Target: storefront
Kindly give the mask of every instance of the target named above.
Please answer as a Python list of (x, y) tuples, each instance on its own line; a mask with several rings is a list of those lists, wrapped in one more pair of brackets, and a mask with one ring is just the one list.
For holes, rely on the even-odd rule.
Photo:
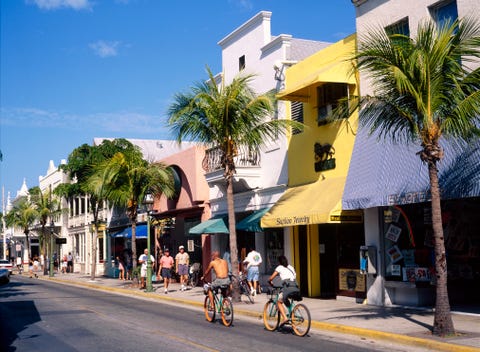
[[(373, 270), (366, 273), (368, 304), (389, 305), (396, 304), (418, 306), (429, 306), (435, 303), (435, 282), (433, 237), (430, 200), (430, 184), (427, 167), (418, 156), (419, 145), (394, 144), (388, 140), (379, 140), (377, 135), (369, 136), (369, 132), (364, 128), (358, 132), (342, 203), (344, 209), (364, 209), (366, 245), (375, 249), (376, 256)], [(444, 158), (437, 164), (441, 194), (442, 219), (447, 259), (448, 287), (451, 304), (478, 304), (480, 272), (480, 235), (476, 223), (480, 208), (480, 140), (461, 149), (442, 140), (441, 144), (444, 149)]]

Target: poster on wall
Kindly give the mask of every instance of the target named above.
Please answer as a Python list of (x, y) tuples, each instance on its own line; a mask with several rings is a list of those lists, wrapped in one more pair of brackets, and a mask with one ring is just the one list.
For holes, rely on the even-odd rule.
[(402, 265), (392, 264), (390, 266), (390, 272), (392, 276), (401, 276), (401, 266)]
[(399, 246), (394, 245), (387, 250), (387, 253), (390, 259), (391, 263), (395, 263), (399, 261), (403, 258), (403, 256), (401, 252), (398, 247)]
[(390, 224), (385, 235), (385, 237), (393, 242), (397, 242), (402, 230), (401, 228), (393, 224)]
[(402, 267), (403, 277), (403, 281), (410, 282), (414, 282), (416, 281), (415, 270), (417, 268), (413, 267), (404, 267), (403, 269)]

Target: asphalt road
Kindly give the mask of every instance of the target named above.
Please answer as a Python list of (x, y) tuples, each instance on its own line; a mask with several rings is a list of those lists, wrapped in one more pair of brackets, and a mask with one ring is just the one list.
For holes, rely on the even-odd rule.
[[(0, 351), (103, 351), (183, 351), (250, 351), (340, 351), (344, 352), (385, 350), (385, 346), (375, 345), (370, 342), (328, 337), (312, 330), (308, 336), (302, 338), (294, 336), (291, 331), (269, 332), (264, 329), (261, 321), (242, 316), (236, 316), (232, 327), (224, 327), (221, 322), (207, 323), (201, 310), (113, 294), (18, 276), (13, 276), (10, 283), (0, 287)], [(388, 348), (391, 352), (397, 349)]]

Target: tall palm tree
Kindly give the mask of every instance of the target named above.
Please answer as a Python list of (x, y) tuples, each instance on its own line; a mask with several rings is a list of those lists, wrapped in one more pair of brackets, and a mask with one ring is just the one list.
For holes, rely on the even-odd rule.
[(96, 166), (111, 158), (119, 151), (141, 153), (134, 145), (125, 139), (116, 139), (112, 140), (104, 140), (99, 146), (91, 146), (87, 144), (83, 144), (72, 151), (69, 156), (67, 164), (60, 165), (60, 168), (69, 175), (70, 178), (77, 182), (60, 184), (54, 189), (53, 193), (66, 199), (70, 199), (76, 196), (84, 196), (88, 198), (90, 212), (93, 218), (92, 224), (94, 229), (92, 236), (92, 243), (91, 254), (92, 258), (91, 267), (91, 280), (95, 280), (96, 268), (96, 259), (98, 232), (100, 223), (99, 217), (101, 209), (105, 204), (106, 198), (106, 190), (92, 189), (90, 183), (90, 178), (96, 171)]
[(27, 258), (30, 258), (30, 241), (29, 236), (30, 230), (39, 217), (39, 213), (34, 205), (26, 195), (16, 200), (11, 210), (7, 213), (5, 217), (6, 225), (9, 227), (14, 227), (21, 228), (24, 234), (26, 239), (25, 248)]
[(136, 234), (136, 229), (138, 210), (143, 201), (146, 194), (151, 192), (155, 197), (159, 197), (163, 194), (168, 198), (174, 196), (174, 186), (173, 175), (170, 168), (160, 162), (151, 163), (144, 160), (139, 150), (132, 150), (128, 152), (118, 152), (111, 158), (96, 167), (95, 172), (88, 180), (89, 186), (93, 193), (98, 195), (102, 194), (115, 205), (125, 207), (131, 224), (132, 232), (132, 254), (133, 268), (135, 268), (137, 263)]
[[(222, 153), (221, 162), (226, 182), (231, 261), (233, 274), (238, 276), (238, 255), (233, 191), (233, 177), (235, 173), (235, 164), (234, 160), (237, 150), (242, 147), (257, 151), (266, 143), (276, 139), (279, 134), (286, 133), (288, 127), (299, 127), (299, 124), (290, 120), (268, 119), (274, 110), (275, 101), (273, 92), (257, 95), (250, 86), (255, 75), (236, 76), (230, 84), (226, 85), (223, 79), (218, 86), (210, 69), (207, 68), (209, 81), (198, 83), (189, 92), (176, 94), (173, 102), (169, 108), (169, 124), (179, 143), (187, 137), (211, 147), (218, 147)], [(234, 281), (233, 294), (234, 300), (239, 300), (240, 296), (238, 284)]]
[[(42, 253), (45, 259), (47, 253), (51, 253), (51, 250), (47, 252), (47, 230), (46, 228), (48, 220), (53, 220), (54, 216), (60, 213), (59, 203), (57, 198), (53, 196), (51, 188), (46, 192), (42, 192), (39, 187), (32, 187), (29, 191), (30, 197), (32, 203), (38, 211), (39, 220), (41, 227), (41, 234)], [(44, 261), (44, 274), (47, 274), (48, 267), (47, 269), (46, 261)], [(51, 261), (54, 258), (50, 258)]]
[(480, 123), (480, 71), (479, 67), (480, 49), (480, 24), (472, 19), (462, 19), (438, 28), (432, 21), (424, 21), (419, 24), (415, 39), (401, 34), (387, 34), (384, 29), (375, 30), (360, 39), (358, 51), (355, 57), (358, 61), (358, 68), (366, 73), (370, 80), (374, 93), (370, 96), (361, 97), (359, 101), (361, 105), (360, 122), (384, 138), (390, 138), (419, 144), (422, 148), (418, 153), (422, 161), (427, 164), (431, 190), (432, 225), (435, 242), (434, 246), (435, 256), (436, 297), (433, 333), (442, 336), (454, 333), (447, 288), (447, 262), (441, 216), (441, 201), (438, 176), (437, 163), (444, 157), (444, 152), (439, 142), (442, 137), (457, 141), (464, 141), (478, 135)]

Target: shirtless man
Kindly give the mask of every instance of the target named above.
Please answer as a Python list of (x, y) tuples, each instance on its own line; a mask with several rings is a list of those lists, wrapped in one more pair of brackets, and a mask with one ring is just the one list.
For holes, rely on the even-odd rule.
[[(223, 285), (227, 285), (227, 288), (230, 284), (230, 280), (228, 274), (228, 264), (226, 260), (220, 258), (217, 250), (212, 253), (212, 259), (204, 273), (204, 276), (200, 277), (202, 281), (207, 274), (213, 269), (215, 273), (215, 279), (212, 283), (212, 289), (214, 290), (219, 287)], [(210, 302), (213, 304), (214, 300), (212, 290), (208, 290), (208, 294), (210, 298)], [(226, 295), (228, 295), (228, 291)]]

